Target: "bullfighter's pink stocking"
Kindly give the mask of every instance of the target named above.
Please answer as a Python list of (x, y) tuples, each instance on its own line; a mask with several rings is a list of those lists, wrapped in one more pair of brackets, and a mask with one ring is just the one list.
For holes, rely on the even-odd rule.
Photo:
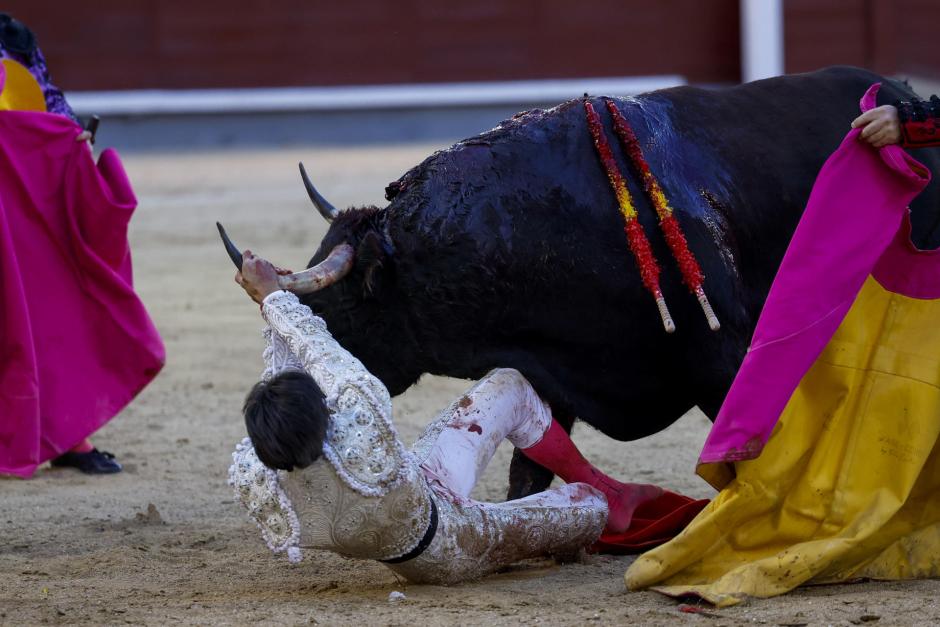
[(83, 441), (71, 448), (69, 452), (80, 453), (86, 453), (92, 451), (94, 448), (88, 439), (84, 439)]
[(586, 483), (604, 493), (608, 501), (609, 513), (605, 533), (620, 533), (628, 529), (636, 508), (643, 503), (659, 496), (662, 492), (661, 488), (648, 484), (623, 483), (610, 477), (596, 468), (584, 458), (562, 426), (554, 419), (539, 442), (528, 448), (521, 449), (525, 456), (552, 471), (567, 483), (580, 482)]

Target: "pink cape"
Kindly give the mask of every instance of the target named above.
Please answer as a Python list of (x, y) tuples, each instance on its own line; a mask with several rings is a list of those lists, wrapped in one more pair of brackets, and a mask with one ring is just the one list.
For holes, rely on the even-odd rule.
[[(858, 139), (860, 128), (851, 131), (821, 169), (803, 216), (787, 250), (762, 311), (747, 354), (709, 434), (699, 459), (698, 474), (720, 489), (734, 477), (732, 462), (758, 457), (790, 397), (846, 315), (867, 277), (871, 274), (887, 289), (916, 298), (940, 298), (940, 264), (920, 264), (921, 271), (912, 272), (916, 259), (933, 254), (915, 250), (909, 240), (910, 228), (907, 205), (930, 181), (930, 172), (896, 145), (875, 149)], [(860, 102), (863, 112), (873, 108), (880, 83), (870, 87)]]
[(0, 472), (29, 477), (38, 465), (74, 447), (117, 414), (162, 368), (165, 356), (162, 340), (133, 289), (127, 227), (137, 201), (116, 152), (104, 150), (96, 166), (85, 144), (74, 139), (82, 131), (74, 122), (55, 114), (0, 110), (0, 352)]

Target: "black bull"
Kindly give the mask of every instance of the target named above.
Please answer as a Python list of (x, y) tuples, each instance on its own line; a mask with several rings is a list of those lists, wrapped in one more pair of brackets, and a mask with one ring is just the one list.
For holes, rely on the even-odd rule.
[[(618, 146), (603, 102), (594, 99), (662, 270), (661, 284), (678, 330), (666, 335), (651, 296), (645, 291), (624, 234), (623, 221), (589, 135), (581, 101), (519, 115), (496, 128), (432, 155), (390, 187), (397, 192), (387, 207), (350, 209), (338, 215), (310, 263), (320, 262), (337, 244), (350, 243), (356, 251), (354, 267), (344, 279), (302, 299), (327, 321), (331, 333), (397, 396), (426, 372), (475, 380), (494, 367), (518, 368), (550, 404), (557, 419), (568, 428), (577, 417), (617, 440), (634, 440), (662, 430), (695, 404), (714, 418), (740, 364), (768, 290), (824, 159), (837, 148), (859, 110), (859, 99), (871, 84), (881, 80), (880, 104), (911, 96), (908, 87), (855, 68), (833, 68), (814, 73), (777, 78), (719, 90), (680, 87), (615, 101), (633, 127), (706, 275), (705, 287), (723, 328), (710, 331), (694, 297), (687, 292), (657, 227), (655, 214)], [(940, 245), (938, 191), (933, 183), (912, 208), (917, 243), (923, 247)], [(552, 476), (517, 453), (510, 474), (510, 497), (544, 488)], [(914, 155), (937, 173), (940, 153), (923, 150)]]

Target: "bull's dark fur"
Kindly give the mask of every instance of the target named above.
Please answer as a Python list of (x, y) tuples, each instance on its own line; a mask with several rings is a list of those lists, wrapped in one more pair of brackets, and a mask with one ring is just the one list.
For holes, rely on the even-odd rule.
[[(873, 83), (882, 80), (881, 103), (912, 95), (907, 86), (855, 68), (832, 68), (816, 73), (772, 79), (720, 90), (681, 87), (616, 101), (638, 135), (648, 160), (672, 204), (706, 276), (706, 290), (723, 326), (711, 333), (696, 302), (684, 287), (656, 224), (655, 215), (617, 145), (614, 149), (639, 209), (640, 217), (663, 269), (662, 287), (678, 328), (674, 335), (665, 334), (651, 296), (645, 291), (625, 239), (622, 218), (589, 136), (580, 100), (514, 117), (495, 129), (434, 154), (399, 180), (400, 190), (387, 208), (350, 209), (337, 218), (310, 263), (320, 262), (335, 245), (347, 241), (357, 248), (357, 264), (346, 279), (303, 300), (325, 318), (332, 333), (397, 395), (425, 372), (474, 379), (496, 366), (520, 369), (566, 424), (575, 416), (619, 440), (637, 439), (662, 430), (695, 404), (714, 417), (744, 354), (766, 294), (822, 164), (846, 134), (863, 92)], [(937, 188), (933, 183), (914, 206), (915, 242), (925, 247), (940, 245)], [(516, 495), (543, 487), (551, 475), (534, 476), (518, 455), (510, 493)], [(914, 155), (938, 173), (938, 154), (919, 150)], [(616, 144), (606, 113), (602, 114), (609, 138)]]

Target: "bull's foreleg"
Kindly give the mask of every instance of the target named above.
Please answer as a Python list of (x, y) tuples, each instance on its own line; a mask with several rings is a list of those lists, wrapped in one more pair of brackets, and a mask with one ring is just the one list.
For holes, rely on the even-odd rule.
[[(509, 485), (507, 495), (507, 501), (531, 495), (547, 489), (550, 485), (554, 477), (554, 473), (526, 457), (519, 449), (515, 449), (512, 458), (509, 471)], [(556, 413), (552, 417), (570, 434), (574, 420), (574, 417)]]

